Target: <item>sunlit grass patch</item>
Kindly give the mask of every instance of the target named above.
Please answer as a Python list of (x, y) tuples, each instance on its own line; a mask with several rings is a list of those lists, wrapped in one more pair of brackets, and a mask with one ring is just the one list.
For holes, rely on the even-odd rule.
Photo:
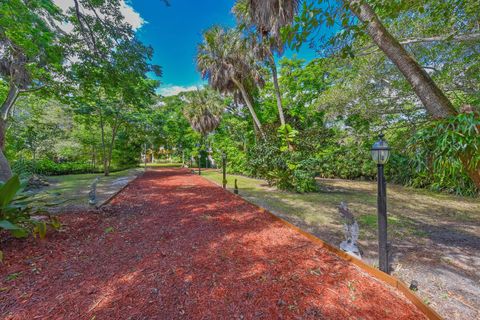
[[(227, 175), (227, 188), (232, 189), (236, 178), (241, 195), (250, 201), (284, 217), (291, 218), (305, 226), (311, 226), (319, 230), (319, 236), (328, 237), (330, 233), (339, 236), (343, 233), (343, 222), (339, 216), (337, 206), (343, 201), (347, 202), (349, 207), (357, 218), (360, 228), (361, 240), (375, 240), (377, 233), (377, 193), (375, 181), (355, 181), (336, 179), (319, 179), (320, 191), (312, 193), (303, 194), (281, 191), (267, 185), (264, 180), (235, 175)], [(387, 188), (388, 208), (388, 226), (389, 234), (393, 240), (424, 238), (429, 236), (430, 229), (447, 223), (454, 226), (461, 232), (469, 232), (467, 223), (480, 223), (480, 200), (471, 198), (447, 195), (389, 184)], [(221, 185), (222, 175), (218, 170), (209, 170), (202, 172), (203, 176)]]

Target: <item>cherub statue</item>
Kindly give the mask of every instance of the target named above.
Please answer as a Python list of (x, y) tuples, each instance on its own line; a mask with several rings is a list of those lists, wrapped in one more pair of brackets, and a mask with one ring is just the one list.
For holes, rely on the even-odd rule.
[(89, 204), (92, 205), (96, 205), (97, 203), (97, 199), (96, 190), (97, 184), (100, 178), (96, 177), (92, 184), (90, 186), (90, 190), (88, 194), (89, 200)]
[(357, 243), (359, 236), (359, 228), (358, 224), (353, 215), (349, 210), (347, 205), (345, 202), (341, 202), (339, 207), (338, 207), (340, 215), (344, 219), (345, 223), (344, 228), (344, 232), (346, 240), (341, 243), (340, 247), (342, 250), (355, 257), (361, 259), (363, 254), (362, 250), (358, 247)]

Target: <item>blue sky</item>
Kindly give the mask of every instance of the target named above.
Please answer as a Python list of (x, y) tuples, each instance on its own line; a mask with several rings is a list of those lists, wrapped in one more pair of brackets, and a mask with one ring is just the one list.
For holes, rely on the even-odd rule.
[[(201, 33), (213, 25), (234, 26), (235, 22), (230, 12), (234, 0), (170, 0), (171, 5), (167, 7), (162, 0), (131, 0), (126, 3), (134, 9), (144, 21), (137, 30), (137, 34), (141, 41), (153, 47), (155, 52), (153, 62), (162, 66), (163, 70), (162, 84), (158, 92), (166, 95), (178, 93), (183, 90), (190, 90), (204, 83), (195, 67), (195, 57), (197, 44), (201, 41)], [(297, 56), (308, 60), (316, 55), (309, 48), (303, 48)]]

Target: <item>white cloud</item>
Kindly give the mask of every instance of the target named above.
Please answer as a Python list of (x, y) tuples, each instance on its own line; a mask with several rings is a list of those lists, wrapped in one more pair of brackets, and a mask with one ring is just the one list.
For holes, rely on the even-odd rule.
[[(130, 0), (120, 0), (120, 11), (125, 18), (125, 19), (132, 27), (134, 31), (135, 31), (142, 27), (142, 25), (147, 22), (141, 17), (139, 13), (134, 10), (130, 4)], [(53, 0), (55, 4), (61, 8), (65, 13), (69, 8), (74, 7), (74, 0)], [(65, 28), (67, 32), (71, 30), (71, 26), (66, 26)]]
[(121, 2), (121, 6), (120, 10), (122, 14), (125, 18), (126, 20), (132, 27), (135, 31), (142, 27), (142, 25), (146, 23), (146, 21), (141, 17), (139, 13), (135, 11), (131, 5), (122, 0)]
[(167, 86), (160, 88), (158, 91), (159, 94), (165, 96), (170, 96), (179, 94), (180, 92), (184, 92), (196, 90), (197, 88), (201, 88), (201, 86), (181, 86), (171, 85), (167, 85)]

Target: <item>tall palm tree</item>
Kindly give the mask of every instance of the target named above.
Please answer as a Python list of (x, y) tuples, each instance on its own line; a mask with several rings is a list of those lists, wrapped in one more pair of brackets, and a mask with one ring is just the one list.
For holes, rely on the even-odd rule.
[(281, 40), (281, 28), (288, 25), (292, 24), (294, 18), (297, 13), (300, 0), (247, 0), (251, 18), (261, 33), (266, 34), (270, 37), (277, 40)]
[(204, 79), (208, 80), (210, 86), (219, 91), (225, 93), (236, 93), (239, 91), (243, 101), (247, 106), (252, 117), (255, 125), (264, 139), (265, 136), (264, 131), (253, 107), (252, 101), (247, 89), (253, 85), (262, 83), (262, 77), (259, 69), (258, 69), (253, 56), (247, 45), (246, 41), (241, 37), (241, 32), (235, 29), (225, 29), (215, 26), (204, 32), (203, 37), (203, 42), (198, 46), (197, 59), (197, 67)]
[(220, 122), (222, 114), (225, 109), (225, 105), (223, 99), (216, 91), (206, 88), (208, 89), (198, 90), (192, 92), (188, 92), (185, 96), (186, 103), (182, 111), (184, 115), (194, 130), (200, 133), (203, 137), (216, 129)]
[(283, 107), (282, 99), (278, 81), (278, 70), (275, 62), (274, 51), (282, 55), (285, 45), (280, 33), (281, 28), (291, 24), (298, 8), (299, 1), (292, 0), (288, 1), (282, 0), (238, 0), (232, 10), (236, 17), (241, 27), (248, 29), (253, 26), (256, 30), (261, 39), (256, 39), (255, 34), (251, 35), (251, 40), (255, 45), (255, 52), (260, 59), (266, 60), (271, 70), (280, 122), (283, 127), (286, 124)]

